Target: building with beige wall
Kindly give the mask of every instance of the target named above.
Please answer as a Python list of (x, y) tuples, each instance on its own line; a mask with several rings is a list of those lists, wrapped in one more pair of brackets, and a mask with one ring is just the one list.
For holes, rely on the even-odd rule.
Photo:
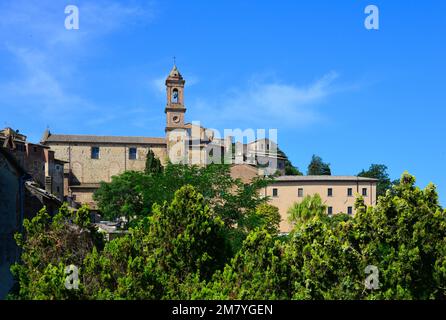
[(295, 203), (301, 202), (305, 196), (319, 194), (323, 202), (327, 207), (327, 215), (333, 215), (343, 213), (354, 215), (355, 211), (354, 207), (355, 199), (358, 194), (363, 196), (366, 205), (371, 206), (376, 205), (377, 198), (376, 193), (377, 179), (352, 176), (281, 176), (276, 178), (275, 182), (265, 188), (264, 192), (270, 199), (270, 204), (279, 208), (281, 218), (280, 230), (285, 233), (291, 231), (292, 226), (288, 221), (288, 209)]

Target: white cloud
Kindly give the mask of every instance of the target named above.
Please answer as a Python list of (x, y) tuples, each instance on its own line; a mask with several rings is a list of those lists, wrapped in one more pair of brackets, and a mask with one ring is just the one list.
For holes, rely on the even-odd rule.
[[(9, 56), (10, 63), (14, 63), (16, 71), (14, 75), (0, 80), (0, 100), (11, 106), (18, 105), (24, 114), (42, 118), (47, 122), (59, 121), (62, 112), (68, 120), (74, 121), (74, 117), (82, 117), (87, 125), (94, 125), (98, 122), (90, 118), (94, 116), (101, 116), (101, 110), (106, 109), (92, 102), (88, 98), (73, 92), (78, 92), (79, 76), (78, 63), (88, 55), (94, 54), (101, 42), (101, 38), (112, 32), (131, 24), (138, 23), (148, 23), (154, 18), (151, 3), (131, 1), (125, 3), (118, 1), (78, 1), (80, 24), (80, 30), (66, 30), (64, 25), (65, 15), (64, 10), (66, 3), (60, 1), (48, 0), (31, 1), (17, 0), (0, 3), (0, 11), (2, 15), (0, 22), (0, 49), (5, 56)], [(104, 117), (102, 122), (112, 121), (110, 117)], [(107, 110), (113, 107), (107, 106)]]
[(163, 76), (161, 76), (150, 81), (150, 86), (157, 94), (161, 95), (165, 93), (166, 91), (165, 82), (167, 75)]
[(246, 87), (234, 89), (218, 99), (197, 99), (190, 109), (195, 109), (194, 115), (204, 118), (208, 125), (220, 126), (232, 123), (239, 126), (252, 127), (274, 128), (289, 126), (297, 127), (309, 125), (321, 120), (322, 117), (318, 111), (318, 106), (325, 98), (339, 90), (334, 84), (338, 76), (336, 72), (329, 72), (316, 81), (306, 86), (298, 86), (291, 84), (286, 84), (276, 81), (251, 82)]

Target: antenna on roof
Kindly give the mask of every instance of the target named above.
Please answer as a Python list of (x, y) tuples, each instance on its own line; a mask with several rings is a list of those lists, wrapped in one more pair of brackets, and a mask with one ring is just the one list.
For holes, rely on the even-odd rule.
[(175, 67), (176, 65), (176, 58), (177, 57), (173, 56), (173, 61)]

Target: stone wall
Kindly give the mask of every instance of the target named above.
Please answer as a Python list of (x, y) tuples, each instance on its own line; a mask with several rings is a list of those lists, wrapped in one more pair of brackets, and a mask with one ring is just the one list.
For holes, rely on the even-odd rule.
[(18, 256), (18, 248), (16, 245), (13, 237), (14, 233), (18, 231), (18, 226), (20, 222), (20, 206), (21, 202), (20, 193), (20, 175), (13, 167), (5, 157), (0, 152), (0, 299), (5, 297), (13, 283), (13, 279), (9, 269), (10, 265), (15, 262)]
[[(112, 176), (117, 175), (129, 170), (140, 171), (144, 170), (146, 158), (149, 148), (154, 152), (155, 156), (159, 158), (163, 164), (165, 164), (167, 155), (165, 145), (135, 145), (88, 143), (75, 144), (47, 143), (55, 153), (55, 158), (69, 162), (66, 166), (71, 172), (71, 177), (70, 185), (89, 183), (98, 183), (102, 181), (109, 182)], [(99, 159), (91, 159), (91, 147), (99, 147)], [(129, 159), (129, 148), (137, 148), (137, 155), (135, 160)]]

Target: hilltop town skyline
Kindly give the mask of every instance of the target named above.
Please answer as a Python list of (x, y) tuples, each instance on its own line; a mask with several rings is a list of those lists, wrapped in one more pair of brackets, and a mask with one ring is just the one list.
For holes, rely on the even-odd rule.
[[(406, 170), (415, 175), (419, 186), (423, 187), (432, 181), (438, 186), (442, 204), (446, 191), (446, 175), (438, 169), (446, 159), (443, 127), (445, 94), (442, 77), (446, 70), (442, 58), (444, 44), (436, 40), (441, 38), (441, 8), (444, 4), (427, 4), (422, 8), (414, 4), (404, 4), (405, 15), (397, 3), (375, 2), (381, 8), (381, 29), (376, 31), (366, 30), (363, 25), (365, 2), (325, 3), (299, 4), (289, 1), (278, 7), (265, 3), (256, 3), (254, 11), (247, 3), (185, 5), (179, 1), (157, 2), (133, 1), (129, 4), (115, 1), (93, 4), (83, 1), (78, 2), (81, 17), (79, 30), (65, 30), (63, 23), (66, 15), (60, 2), (41, 2), (17, 1), (1, 4), (0, 8), (6, 18), (0, 22), (1, 56), (0, 97), (4, 111), (1, 126), (17, 129), (28, 137), (28, 141), (38, 142), (47, 126), (55, 133), (78, 134), (146, 136), (163, 136), (165, 97), (163, 82), (174, 57), (188, 83), (185, 101), (190, 121), (199, 120), (207, 127), (219, 129), (230, 128), (273, 128), (278, 130), (278, 143), (296, 166), (305, 171), (312, 154), (317, 154), (330, 163), (334, 174), (356, 174), (373, 163), (387, 164), (392, 180)], [(22, 17), (33, 16), (25, 24)], [(415, 21), (405, 21), (407, 16), (413, 16)]]

